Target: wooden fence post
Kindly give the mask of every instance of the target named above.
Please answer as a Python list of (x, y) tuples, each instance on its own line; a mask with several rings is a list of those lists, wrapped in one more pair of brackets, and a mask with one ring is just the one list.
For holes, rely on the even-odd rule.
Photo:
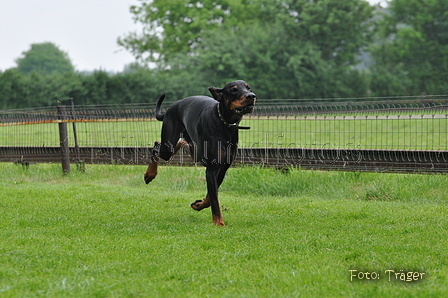
[(78, 142), (77, 134), (76, 123), (75, 118), (76, 120), (75, 111), (74, 102), (73, 98), (70, 98), (71, 106), (71, 110), (73, 122), (72, 124), (73, 130), (74, 141), (75, 145), (76, 161), (77, 169), (82, 172), (86, 171), (85, 170), (85, 165), (84, 160), (81, 160), (80, 154), (80, 150)]
[[(59, 126), (60, 146), (61, 150), (62, 162), (63, 175), (70, 173), (70, 154), (69, 150), (68, 137), (67, 124), (66, 122), (62, 122), (58, 124)], [(58, 119), (61, 120), (65, 120), (67, 119), (66, 112), (66, 107), (63, 105), (59, 105), (57, 106), (58, 112)]]

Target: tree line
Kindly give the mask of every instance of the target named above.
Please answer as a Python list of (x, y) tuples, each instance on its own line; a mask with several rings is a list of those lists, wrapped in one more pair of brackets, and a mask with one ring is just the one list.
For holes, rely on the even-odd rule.
[(101, 70), (95, 71), (91, 74), (87, 74), (72, 72), (62, 74), (58, 73), (43, 75), (34, 71), (29, 74), (24, 74), (15, 69), (10, 69), (0, 74), (0, 109), (14, 109), (31, 107), (52, 106), (56, 105), (58, 101), (62, 101), (73, 98), (78, 105), (105, 104), (142, 103), (155, 101), (164, 92), (170, 100), (176, 99), (200, 92), (197, 87), (191, 86), (186, 90), (182, 81), (177, 84), (174, 78), (167, 73), (143, 69), (132, 72), (113, 74)]
[[(134, 55), (138, 61), (115, 75), (99, 70), (89, 74), (78, 73), (69, 65), (62, 70), (63, 63), (56, 63), (52, 66), (38, 64), (35, 59), (28, 63), (30, 54), (38, 51), (32, 48), (16, 61), (19, 67), (0, 72), (0, 108), (5, 109), (49, 105), (54, 105), (56, 101), (72, 97), (79, 104), (135, 103), (155, 101), (161, 93), (166, 93), (168, 99), (176, 100), (188, 95), (206, 94), (209, 86), (219, 87), (232, 80), (243, 79), (250, 83), (260, 99), (356, 98), (447, 93), (448, 87), (448, 0), (389, 0), (387, 8), (372, 6), (364, 0), (232, 0), (174, 1), (155, 0), (142, 2), (130, 8), (134, 19), (144, 26), (143, 32), (135, 32), (118, 38), (118, 43)], [(50, 55), (70, 62), (67, 56), (62, 52)], [(151, 61), (156, 67), (145, 67)]]

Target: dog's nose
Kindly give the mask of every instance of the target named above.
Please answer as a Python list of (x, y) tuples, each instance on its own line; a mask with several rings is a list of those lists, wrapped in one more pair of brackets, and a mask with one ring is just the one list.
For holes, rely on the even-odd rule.
[(251, 92), (246, 94), (246, 99), (252, 101), (252, 102), (255, 101), (256, 97), (257, 96), (253, 93)]

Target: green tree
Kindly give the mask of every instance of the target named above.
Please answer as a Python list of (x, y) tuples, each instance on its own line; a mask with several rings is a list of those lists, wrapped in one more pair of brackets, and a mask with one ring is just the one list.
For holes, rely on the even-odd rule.
[(373, 47), (372, 54), (375, 63), (372, 69), (372, 91), (377, 95), (383, 95), (384, 90), (392, 90), (393, 94), (389, 95), (444, 94), (448, 89), (448, 83), (446, 79), (448, 75), (448, 0), (391, 0), (387, 12), (379, 23), (379, 37), (382, 42)]
[(210, 84), (221, 84), (237, 78), (243, 78), (255, 87), (260, 98), (346, 97), (367, 95), (366, 76), (351, 67), (356, 64), (357, 52), (369, 43), (370, 24), (366, 21), (372, 16), (372, 8), (366, 2), (357, 0), (299, 1), (283, 1), (282, 3), (262, 0), (258, 2), (262, 17), (249, 25), (242, 25), (237, 29), (228, 30), (224, 29), (207, 31), (202, 34), (201, 45), (191, 49), (189, 54), (180, 53), (168, 62), (173, 74), (178, 74), (183, 71), (188, 72), (196, 87), (203, 82)]
[(340, 65), (350, 65), (356, 62), (356, 56), (361, 48), (365, 47), (370, 41), (371, 29), (371, 20), (373, 9), (366, 1), (360, 0), (287, 0), (281, 1), (259, 0), (261, 4), (262, 15), (262, 22), (265, 24), (271, 24), (275, 23), (280, 24), (284, 27), (286, 33), (291, 42), (300, 41), (304, 41), (312, 43), (316, 49), (320, 51), (323, 59), (329, 61), (331, 60)]
[(18, 58), (16, 61), (18, 70), (25, 74), (29, 74), (34, 71), (41, 74), (63, 73), (70, 72), (74, 72), (74, 68), (71, 61), (66, 53), (61, 50), (54, 44), (49, 42), (32, 44), (30, 50), (26, 51), (22, 53), (23, 57)]
[(256, 23), (262, 23), (268, 25), (277, 23), (283, 25), (289, 38), (296, 40), (310, 40), (321, 50), (323, 58), (337, 60), (341, 63), (352, 63), (354, 55), (365, 44), (367, 37), (368, 20), (371, 16), (373, 8), (365, 1), (361, 0), (286, 0), (282, 1), (262, 0), (223, 0), (219, 1), (207, 0), (199, 2), (195, 0), (156, 0), (152, 1), (141, 1), (141, 6), (131, 6), (131, 12), (134, 16), (134, 20), (144, 25), (143, 33), (131, 33), (124, 37), (118, 39), (118, 43), (128, 49), (138, 58), (148, 56), (159, 61), (168, 61), (178, 53), (189, 54), (204, 46), (203, 40), (204, 34), (219, 29), (222, 33), (241, 32)]
[(217, 34), (208, 36), (203, 39), (209, 45), (199, 50), (192, 56), (179, 55), (171, 64), (171, 75), (173, 79), (179, 77), (182, 72), (186, 74), (185, 80), (190, 83), (186, 88), (193, 86), (199, 87), (204, 85), (222, 85), (237, 78), (243, 78), (252, 85), (260, 98), (291, 98), (336, 97), (365, 96), (368, 88), (362, 73), (348, 66), (337, 66), (334, 62), (323, 59), (318, 48), (310, 42), (299, 41), (293, 42), (283, 32), (281, 27), (260, 27), (254, 26), (241, 33), (227, 34), (223, 35)]
[(21, 73), (14, 69), (9, 69), (4, 72), (0, 72), (0, 109), (8, 109), (19, 108), (27, 105), (23, 102), (27, 99), (27, 82), (25, 76)]
[(202, 34), (207, 31), (224, 28), (228, 29), (235, 28), (240, 25), (257, 19), (257, 1), (237, 0), (221, 0), (217, 1), (207, 0), (203, 1), (181, 0), (146, 0), (141, 2), (140, 6), (132, 6), (130, 10), (135, 21), (141, 23), (144, 27), (142, 33), (134, 32), (118, 39), (118, 43), (132, 53), (139, 59), (147, 58), (152, 61), (163, 62), (170, 60), (173, 56), (179, 53), (188, 53), (193, 49), (200, 46)]
[(45, 106), (56, 105), (57, 101), (61, 100), (65, 100), (71, 97), (76, 98), (82, 98), (84, 91), (82, 84), (82, 80), (83, 76), (79, 74), (73, 73), (42, 75), (36, 72), (27, 75), (20, 72), (15, 68), (9, 69), (2, 73), (0, 71), (0, 109), (7, 109)]

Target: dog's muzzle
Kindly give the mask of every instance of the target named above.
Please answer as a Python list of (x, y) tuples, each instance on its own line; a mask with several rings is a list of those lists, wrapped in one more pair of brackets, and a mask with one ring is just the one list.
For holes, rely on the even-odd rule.
[(256, 100), (256, 96), (254, 93), (250, 92), (245, 95), (245, 104), (243, 107), (236, 109), (236, 113), (241, 114), (246, 114), (251, 113), (254, 111), (254, 107)]

